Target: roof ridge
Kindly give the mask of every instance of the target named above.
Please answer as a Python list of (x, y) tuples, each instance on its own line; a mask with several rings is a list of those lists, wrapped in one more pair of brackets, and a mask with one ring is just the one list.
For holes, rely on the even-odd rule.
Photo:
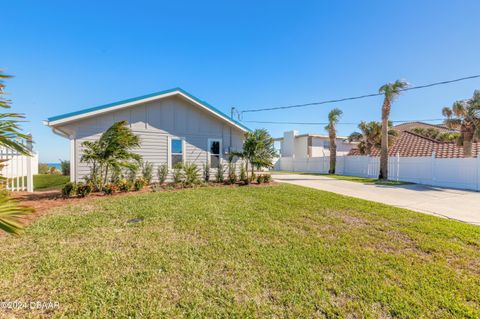
[(79, 116), (93, 112), (104, 110), (108, 110), (108, 109), (116, 106), (120, 106), (124, 104), (139, 102), (139, 101), (151, 98), (159, 97), (166, 94), (174, 93), (182, 95), (188, 98), (201, 105), (205, 108), (215, 113), (221, 118), (223, 118), (233, 124), (247, 131), (251, 130), (243, 124), (229, 116), (224, 113), (207, 102), (198, 98), (191, 94), (186, 91), (180, 87), (173, 88), (148, 94), (143, 95), (118, 101), (96, 106), (87, 108), (81, 110), (65, 113), (60, 115), (54, 116), (47, 118), (47, 126), (49, 122), (53, 122), (66, 119), (70, 117)]

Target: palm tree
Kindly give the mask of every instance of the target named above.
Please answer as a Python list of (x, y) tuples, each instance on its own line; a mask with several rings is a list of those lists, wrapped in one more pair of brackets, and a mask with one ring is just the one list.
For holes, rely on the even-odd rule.
[(274, 141), (266, 129), (257, 129), (252, 132), (246, 132), (243, 147), (241, 152), (231, 152), (229, 156), (230, 162), (235, 157), (239, 157), (245, 161), (247, 176), (247, 183), (251, 180), (248, 178), (249, 162), (251, 165), (251, 179), (254, 175), (255, 166), (258, 170), (264, 167), (273, 167), (273, 160), (277, 153), (274, 147)]
[[(360, 154), (365, 155), (370, 155), (374, 148), (379, 149), (381, 148), (382, 135), (381, 132), (382, 126), (380, 122), (374, 121), (368, 122), (362, 121), (358, 126), (361, 132), (354, 132), (349, 136), (348, 140), (351, 142), (359, 142), (358, 147)], [(393, 129), (389, 129), (388, 134), (389, 145), (393, 143), (394, 139), (398, 135), (397, 131)], [(387, 125), (391, 128), (392, 124), (390, 121)]]
[(340, 109), (336, 108), (335, 108), (330, 111), (328, 115), (329, 123), (325, 128), (328, 132), (330, 141), (330, 161), (329, 174), (335, 174), (336, 164), (336, 127), (335, 127), (343, 113)]
[(384, 94), (384, 101), (382, 107), (382, 141), (380, 156), (380, 170), (379, 179), (384, 180), (388, 179), (388, 145), (389, 117), (393, 100), (398, 97), (401, 91), (408, 87), (408, 83), (402, 80), (398, 80), (393, 83), (388, 83), (379, 88), (379, 93)]
[(460, 101), (456, 101), (451, 108), (447, 107), (443, 108), (442, 113), (446, 118), (445, 123), (449, 128), (458, 129), (460, 130), (460, 135), (457, 139), (457, 143), (459, 146), (463, 146), (464, 157), (472, 157), (472, 144), (476, 139), (480, 138), (480, 90), (476, 90), (472, 98), (467, 100)]
[[(30, 136), (22, 133), (19, 124), (24, 117), (22, 114), (14, 113), (0, 113), (0, 146), (14, 150), (24, 155), (31, 155), (31, 153), (27, 146), (19, 142), (19, 140), (31, 140)], [(34, 210), (21, 206), (14, 200), (10, 198), (2, 185), (0, 188), (0, 229), (8, 233), (15, 234), (19, 234), (23, 227), (20, 219)], [(5, 85), (3, 81), (5, 79), (11, 78), (11, 76), (4, 74), (0, 69), (0, 108), (10, 108), (11, 104), (10, 100), (4, 98), (5, 90)]]
[(101, 189), (101, 186), (106, 183), (109, 176), (114, 172), (124, 169), (134, 169), (139, 163), (142, 157), (130, 150), (140, 146), (140, 140), (138, 136), (134, 134), (128, 126), (126, 121), (121, 121), (114, 124), (102, 134), (99, 140), (95, 141), (86, 141), (81, 144), (85, 148), (80, 161), (89, 163), (91, 166), (91, 173), (90, 178), (96, 188)]

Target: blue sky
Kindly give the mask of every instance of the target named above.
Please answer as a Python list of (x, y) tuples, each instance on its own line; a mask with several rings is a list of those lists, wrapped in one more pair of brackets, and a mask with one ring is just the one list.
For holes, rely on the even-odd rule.
[[(375, 92), (383, 83), (401, 78), (415, 85), (461, 77), (480, 73), (480, 44), (478, 40), (480, 1), (234, 1), (63, 1), (27, 1), (17, 0), (2, 3), (2, 48), (0, 52), (0, 67), (16, 77), (6, 83), (15, 111), (26, 113), (28, 120), (24, 128), (33, 135), (42, 162), (53, 162), (68, 158), (68, 142), (52, 133), (40, 122), (47, 117), (179, 86), (227, 113), (232, 106), (242, 109), (303, 103)], [(396, 120), (441, 118), (440, 109), (458, 99), (470, 97), (474, 89), (480, 88), (480, 78), (443, 87), (407, 92), (394, 105), (391, 118)], [(244, 120), (323, 122), (330, 108), (339, 107), (344, 111), (342, 122), (380, 119), (381, 97), (302, 109), (245, 114)], [(252, 128), (265, 127), (275, 136), (280, 136), (284, 130), (296, 129), (304, 133), (324, 133), (323, 126), (247, 124)], [(355, 125), (340, 125), (339, 134), (346, 135), (355, 130)]]

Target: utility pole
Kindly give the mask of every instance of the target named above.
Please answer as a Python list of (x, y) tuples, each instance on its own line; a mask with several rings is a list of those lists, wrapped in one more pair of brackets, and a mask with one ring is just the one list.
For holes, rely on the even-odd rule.
[(229, 116), (233, 119), (234, 114), (236, 109), (234, 108), (236, 107), (231, 107), (231, 116)]

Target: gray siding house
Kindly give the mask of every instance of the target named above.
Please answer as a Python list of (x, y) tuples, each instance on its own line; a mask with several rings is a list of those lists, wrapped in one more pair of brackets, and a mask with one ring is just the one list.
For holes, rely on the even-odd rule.
[(234, 120), (207, 103), (198, 99), (180, 88), (176, 88), (147, 95), (48, 118), (45, 122), (55, 133), (70, 140), (71, 181), (81, 181), (90, 171), (88, 165), (80, 161), (82, 153), (82, 142), (96, 140), (115, 122), (126, 120), (134, 133), (140, 136), (141, 146), (136, 152), (143, 156), (144, 160), (153, 163), (155, 171), (158, 166), (167, 163), (170, 169), (179, 161), (196, 163), (201, 169), (207, 162), (212, 167), (217, 167), (218, 163), (226, 161), (226, 155), (231, 151), (238, 151), (242, 149), (244, 135), (249, 129), (240, 123)]

